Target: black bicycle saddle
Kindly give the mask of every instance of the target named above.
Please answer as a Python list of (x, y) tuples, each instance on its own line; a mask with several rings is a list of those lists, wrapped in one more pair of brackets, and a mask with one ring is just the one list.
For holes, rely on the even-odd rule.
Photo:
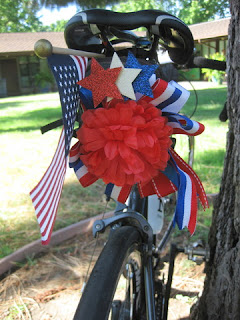
[(116, 37), (122, 41), (133, 42), (136, 46), (140, 38), (130, 31), (140, 27), (145, 27), (148, 32), (148, 38), (141, 39), (140, 43), (144, 45), (149, 49), (153, 43), (154, 39), (160, 41), (160, 44), (168, 51), (169, 55), (174, 62), (178, 64), (185, 64), (192, 55), (194, 46), (193, 39), (191, 32), (186, 24), (176, 17), (163, 11), (157, 10), (144, 10), (136, 12), (122, 13), (101, 9), (92, 9), (79, 12), (70, 19), (66, 25), (65, 30), (65, 40), (69, 48), (99, 53), (103, 52), (107, 49), (105, 42), (112, 38), (117, 43)]

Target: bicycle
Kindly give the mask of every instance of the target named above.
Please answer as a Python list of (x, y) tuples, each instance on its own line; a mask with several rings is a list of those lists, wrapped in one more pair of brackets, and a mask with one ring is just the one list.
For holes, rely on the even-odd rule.
[[(176, 215), (172, 210), (172, 216), (159, 243), (157, 243), (157, 235), (163, 228), (163, 218), (166, 208), (176, 207), (176, 202), (166, 197), (162, 198), (160, 194), (141, 197), (139, 188), (134, 182), (134, 186), (127, 196), (128, 200), (125, 205), (118, 201), (114, 216), (96, 221), (93, 227), (93, 236), (105, 232), (106, 228), (111, 227), (109, 238), (91, 274), (83, 293), (74, 317), (75, 320), (133, 319), (166, 320), (175, 260), (177, 253), (184, 252), (192, 256), (198, 255), (208, 259), (208, 252), (202, 249), (186, 248), (180, 248), (173, 244), (171, 246), (169, 262), (168, 279), (160, 278), (159, 273), (161, 269), (161, 255), (168, 242), (176, 220)], [(219, 67), (223, 68), (223, 64), (204, 59), (199, 62), (199, 58), (193, 58), (194, 43), (190, 30), (181, 20), (165, 12), (154, 10), (147, 10), (131, 13), (119, 13), (98, 9), (81, 11), (70, 19), (65, 28), (65, 39), (69, 49), (82, 50), (103, 55), (111, 58), (115, 51), (114, 46), (126, 41), (133, 44), (131, 51), (138, 60), (150, 65), (157, 63), (157, 48), (159, 44), (167, 51), (173, 62), (177, 65), (183, 65), (203, 67)], [(131, 30), (144, 26), (148, 31), (148, 37), (138, 37)], [(123, 61), (128, 56), (128, 50), (124, 49), (116, 51)], [(171, 154), (172, 166), (176, 165), (178, 158), (172, 149)], [(147, 220), (152, 212), (158, 212), (158, 216), (151, 223)], [(104, 66), (109, 65), (110, 59), (104, 58), (99, 60)], [(161, 68), (159, 78), (166, 78)], [(107, 197), (111, 198), (111, 192), (106, 192)], [(177, 191), (174, 187), (171, 191)], [(125, 285), (121, 285), (124, 279)], [(82, 123), (80, 118), (80, 127)]]

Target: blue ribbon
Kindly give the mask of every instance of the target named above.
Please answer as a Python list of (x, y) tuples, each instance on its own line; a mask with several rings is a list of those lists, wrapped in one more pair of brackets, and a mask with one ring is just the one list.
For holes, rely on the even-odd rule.
[(87, 109), (94, 109), (94, 107), (92, 93), (91, 91), (85, 88), (81, 87), (79, 94), (80, 94), (80, 98), (84, 105)]
[[(167, 112), (163, 112), (162, 115), (167, 117), (168, 118), (168, 122), (174, 122), (178, 123), (181, 127), (182, 129), (187, 130), (191, 130), (193, 127), (193, 121), (186, 116), (175, 113)], [(185, 124), (182, 124), (178, 119), (186, 121), (185, 122)]]

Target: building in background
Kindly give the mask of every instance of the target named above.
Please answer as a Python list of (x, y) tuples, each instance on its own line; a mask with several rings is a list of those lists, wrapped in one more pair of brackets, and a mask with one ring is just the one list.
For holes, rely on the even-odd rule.
[[(195, 45), (196, 55), (199, 56), (207, 57), (211, 58), (215, 53), (219, 53), (224, 55), (226, 60), (227, 45), (228, 39), (228, 30), (230, 21), (230, 17), (218, 20), (190, 25), (189, 27), (193, 35)], [(192, 69), (187, 71), (183, 70), (181, 74), (189, 80), (203, 80), (203, 75), (201, 70), (196, 68), (197, 69)]]
[[(47, 68), (47, 64), (46, 59), (39, 59), (34, 53), (34, 46), (35, 42), (41, 39), (46, 39), (50, 41), (53, 46), (66, 48), (63, 32), (36, 32), (34, 33), (4, 33), (0, 34), (0, 97), (29, 94), (47, 91), (51, 91), (54, 87), (51, 81), (51, 76)], [(216, 52), (226, 53), (228, 34), (228, 29), (230, 18), (196, 24), (189, 26), (194, 38), (197, 54), (203, 56), (209, 56)], [(185, 72), (185, 76), (192, 80), (201, 80), (201, 71), (196, 69)]]
[(48, 80), (49, 76), (45, 77), (45, 85), (44, 82), (44, 77), (40, 78), (44, 71), (48, 72), (47, 61), (46, 59), (39, 59), (34, 53), (34, 46), (35, 42), (41, 39), (47, 39), (55, 46), (62, 47), (66, 47), (63, 35), (63, 32), (36, 32), (32, 33), (4, 33), (0, 34), (0, 97), (21, 95), (35, 93), (41, 91), (48, 90), (51, 84)]

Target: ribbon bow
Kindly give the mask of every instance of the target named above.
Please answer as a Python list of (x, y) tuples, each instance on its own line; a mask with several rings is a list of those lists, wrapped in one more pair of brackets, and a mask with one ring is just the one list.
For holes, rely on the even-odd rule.
[[(180, 230), (187, 227), (192, 235), (196, 227), (197, 207), (197, 198), (198, 196), (204, 209), (209, 206), (204, 189), (200, 180), (196, 174), (190, 166), (170, 147), (168, 150), (168, 158), (166, 166), (164, 170), (158, 170), (156, 174), (144, 181), (138, 180), (137, 184), (141, 197), (145, 197), (156, 193), (158, 197), (164, 197), (174, 192), (178, 191), (175, 215), (175, 220)], [(204, 127), (201, 123), (192, 120), (185, 116), (178, 114), (188, 99), (190, 93), (174, 81), (168, 82), (158, 78), (152, 87), (152, 97), (144, 95), (138, 100), (138, 104), (147, 104), (157, 108), (161, 111), (162, 116), (167, 118), (167, 126), (172, 128), (172, 134), (184, 134), (194, 136), (203, 133)], [(69, 167), (73, 168), (79, 181), (83, 187), (87, 187), (96, 181), (101, 178), (101, 174), (97, 175), (84, 164), (84, 160), (81, 135), (79, 134), (79, 141), (70, 149)], [(124, 203), (127, 199), (131, 191), (133, 184), (126, 183), (122, 185), (117, 185), (109, 181), (106, 186), (105, 193), (108, 198), (112, 198), (120, 202)], [(81, 90), (82, 100), (86, 103), (85, 108), (92, 109), (91, 97), (89, 97), (89, 91), (86, 96), (86, 91)], [(102, 157), (100, 167), (104, 165), (105, 159)], [(108, 109), (112, 102), (104, 105)], [(91, 135), (92, 130), (88, 128), (88, 135)], [(91, 142), (88, 137), (88, 142), (94, 144), (94, 138)], [(117, 132), (117, 126), (112, 130)], [(101, 172), (101, 168), (99, 168), (98, 173)], [(96, 108), (92, 113), (97, 112)]]
[[(137, 184), (139, 192), (142, 197), (154, 194), (163, 197), (178, 190), (175, 220), (180, 229), (187, 227), (192, 234), (196, 226), (197, 204), (198, 196), (204, 208), (208, 206), (206, 195), (199, 179), (196, 174), (171, 147), (171, 134), (199, 135), (204, 129), (203, 125), (178, 113), (189, 97), (189, 92), (173, 81), (168, 83), (160, 79), (156, 80), (155, 71), (159, 65), (141, 65), (130, 51), (124, 68), (118, 56), (114, 53), (110, 69), (105, 70), (92, 58), (91, 75), (85, 78), (85, 73), (87, 66), (87, 58), (78, 56), (52, 55), (47, 60), (57, 82), (62, 109), (63, 127), (55, 154), (50, 165), (39, 182), (30, 193), (40, 228), (43, 244), (49, 243), (55, 220), (64, 180), (68, 155), (70, 155), (69, 164), (74, 170), (80, 182), (85, 188), (99, 179), (103, 180), (106, 185), (105, 195), (124, 203), (129, 195), (133, 185)], [(69, 150), (75, 122), (79, 105), (79, 100), (84, 111), (82, 115), (82, 125), (77, 133), (79, 141)]]

